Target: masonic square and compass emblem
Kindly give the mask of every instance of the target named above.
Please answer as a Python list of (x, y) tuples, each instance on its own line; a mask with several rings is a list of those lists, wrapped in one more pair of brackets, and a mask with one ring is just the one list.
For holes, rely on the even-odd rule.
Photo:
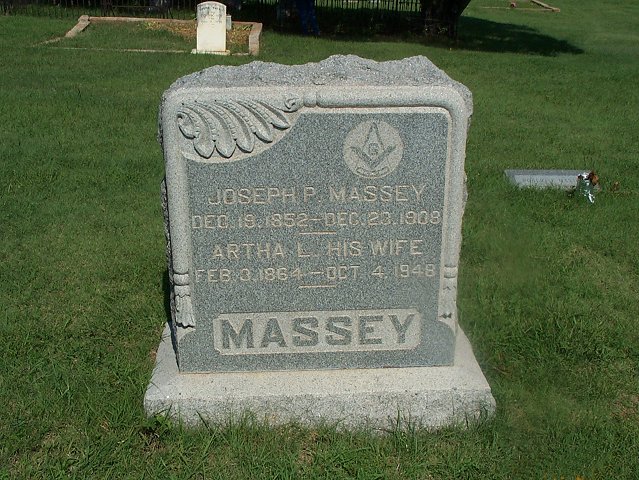
[(398, 130), (382, 120), (364, 121), (351, 130), (345, 138), (343, 151), (346, 164), (357, 176), (374, 179), (385, 177), (396, 169), (402, 158), (403, 148), (403, 143)]

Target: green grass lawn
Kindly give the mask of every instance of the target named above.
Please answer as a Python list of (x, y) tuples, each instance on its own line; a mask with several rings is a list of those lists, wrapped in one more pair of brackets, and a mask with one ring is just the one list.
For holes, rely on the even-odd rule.
[[(365, 431), (345, 433), (328, 426), (311, 430), (297, 425), (269, 428), (251, 417), (195, 431), (186, 431), (161, 419), (145, 419), (142, 403), (166, 315), (164, 239), (159, 194), (164, 162), (156, 140), (157, 110), (163, 91), (178, 77), (214, 64), (236, 65), (251, 58), (63, 49), (37, 43), (63, 34), (75, 24), (73, 20), (0, 16), (0, 334), (0, 478), (158, 478), (561, 479), (635, 479), (639, 469), (639, 2), (553, 0), (560, 14), (481, 8), (507, 4), (496, 0), (475, 0), (462, 17), (459, 43), (432, 45), (415, 37), (340, 37), (306, 38), (267, 31), (262, 36), (261, 60), (293, 64), (319, 60), (336, 53), (351, 53), (379, 60), (423, 54), (473, 91), (475, 110), (467, 148), (468, 202), (464, 220), (459, 289), (460, 319), (497, 400), (496, 417), (466, 429), (396, 432), (380, 437)], [(502, 179), (504, 168), (595, 168), (604, 186), (593, 205), (558, 191), (519, 191)]]
[[(47, 41), (49, 48), (75, 49), (86, 49), (95, 51), (108, 50), (112, 51), (135, 50), (141, 50), (148, 53), (189, 53), (196, 47), (195, 28), (195, 21), (191, 21), (189, 26), (182, 24), (173, 24), (173, 30), (167, 29), (168, 25), (154, 22), (150, 19), (142, 22), (115, 22), (103, 23), (93, 20), (84, 31), (72, 38), (58, 38), (55, 42)], [(233, 54), (248, 54), (248, 33), (250, 26), (240, 26), (236, 24), (232, 33), (227, 40), (227, 49)], [(246, 33), (242, 38), (238, 38), (238, 33), (241, 29)], [(192, 35), (187, 34), (190, 29)]]
[(54, 46), (60, 46), (72, 48), (95, 48), (116, 50), (121, 49), (166, 50), (180, 50), (187, 53), (195, 47), (195, 42), (191, 42), (179, 36), (166, 31), (158, 30), (151, 30), (146, 22), (138, 23), (123, 23), (107, 24), (93, 23), (82, 33), (71, 39), (65, 39)]

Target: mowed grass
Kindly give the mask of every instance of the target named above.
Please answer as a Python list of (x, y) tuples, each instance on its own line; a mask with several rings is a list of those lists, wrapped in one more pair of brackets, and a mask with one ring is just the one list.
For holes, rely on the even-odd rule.
[[(145, 419), (142, 403), (166, 315), (164, 239), (158, 192), (164, 163), (156, 140), (157, 110), (162, 92), (178, 77), (214, 64), (235, 65), (249, 58), (57, 49), (33, 45), (64, 33), (76, 22), (69, 20), (0, 16), (0, 307), (0, 478), (442, 478), (634, 479), (639, 471), (639, 328), (639, 132), (639, 3), (608, 0), (604, 2), (555, 0), (559, 14), (481, 8), (505, 5), (495, 0), (476, 0), (461, 19), (459, 43), (431, 45), (417, 37), (311, 38), (265, 32), (260, 60), (293, 64), (319, 60), (333, 53), (351, 53), (380, 60), (423, 54), (473, 91), (475, 108), (467, 149), (468, 203), (464, 220), (459, 292), (460, 318), (499, 405), (494, 418), (472, 426), (432, 432), (397, 428), (382, 436), (367, 431), (341, 432), (329, 424), (312, 430), (296, 424), (273, 428), (250, 416), (189, 432), (162, 419)], [(594, 205), (559, 191), (520, 191), (503, 180), (504, 168), (596, 168), (603, 185)]]
[(71, 48), (95, 48), (116, 50), (121, 49), (164, 50), (180, 50), (184, 52), (188, 52), (195, 47), (195, 43), (173, 33), (155, 28), (151, 22), (119, 23), (95, 23), (90, 24), (87, 29), (72, 39), (65, 39), (55, 46), (59, 46)]
[[(152, 19), (147, 19), (143, 21), (129, 22), (106, 22), (92, 21), (86, 29), (72, 38), (59, 38), (54, 42), (48, 42), (49, 48), (77, 49), (86, 49), (95, 51), (108, 50), (112, 51), (133, 50), (143, 50), (139, 53), (188, 53), (196, 47), (196, 27), (195, 20), (166, 23), (157, 22)], [(227, 49), (234, 54), (248, 54), (248, 37), (250, 26), (239, 25), (235, 24), (232, 31), (227, 34)]]

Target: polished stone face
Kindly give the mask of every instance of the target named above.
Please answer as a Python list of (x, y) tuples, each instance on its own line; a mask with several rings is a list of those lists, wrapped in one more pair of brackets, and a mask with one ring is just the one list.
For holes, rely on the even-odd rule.
[[(456, 277), (463, 198), (463, 145), (469, 112), (463, 94), (453, 88), (428, 90), (411, 84), (402, 88), (368, 88), (342, 81), (336, 86), (281, 87), (246, 89), (203, 88), (198, 81), (179, 85), (165, 100), (161, 119), (167, 168), (167, 182), (174, 295), (174, 328), (181, 371), (210, 371), (363, 368), (451, 365), (454, 357), (456, 326)], [(328, 67), (321, 72), (331, 78)]]

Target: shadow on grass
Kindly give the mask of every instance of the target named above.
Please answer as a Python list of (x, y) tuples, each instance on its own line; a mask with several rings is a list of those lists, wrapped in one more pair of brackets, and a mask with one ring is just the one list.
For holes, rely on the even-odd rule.
[[(535, 29), (527, 26), (509, 23), (502, 23), (471, 17), (461, 17), (458, 27), (458, 38), (454, 40), (443, 37), (426, 37), (421, 33), (420, 22), (416, 15), (391, 16), (367, 16), (367, 11), (347, 12), (337, 15), (332, 11), (322, 11), (318, 8), (318, 17), (323, 36), (340, 41), (369, 42), (409, 42), (450, 49), (492, 52), (517, 53), (534, 55), (551, 56), (562, 54), (583, 54), (583, 50), (567, 42), (542, 33)], [(282, 25), (270, 24), (275, 30), (293, 35), (299, 35), (300, 27), (295, 18)]]
[(456, 48), (468, 50), (495, 52), (504, 52), (552, 56), (564, 53), (571, 54), (581, 54), (585, 51), (567, 42), (545, 35), (530, 27), (507, 23), (499, 23), (487, 20), (470, 17), (461, 17), (459, 24), (459, 37), (454, 44)]

